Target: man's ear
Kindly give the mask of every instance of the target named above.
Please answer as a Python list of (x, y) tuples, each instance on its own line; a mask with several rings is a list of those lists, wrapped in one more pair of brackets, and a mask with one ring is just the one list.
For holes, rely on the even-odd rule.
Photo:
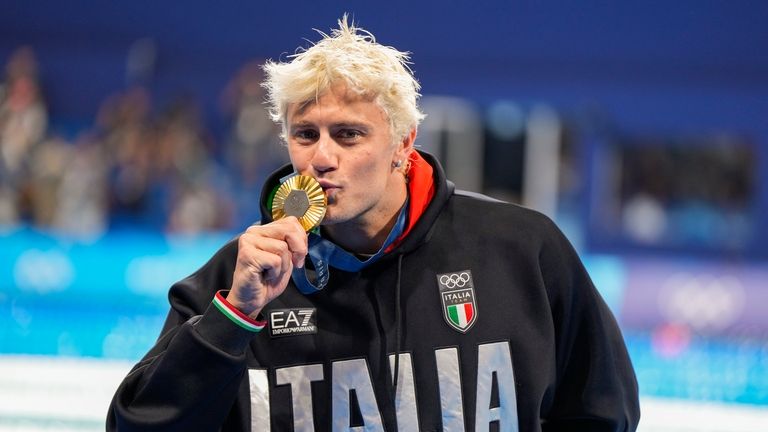
[(404, 162), (407, 161), (411, 154), (414, 150), (414, 145), (417, 134), (417, 129), (415, 126), (402, 140), (399, 144), (396, 154), (396, 159)]

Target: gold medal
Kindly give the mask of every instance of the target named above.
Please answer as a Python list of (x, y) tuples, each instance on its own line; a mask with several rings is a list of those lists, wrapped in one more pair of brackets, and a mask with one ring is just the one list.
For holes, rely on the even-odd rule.
[(327, 203), (327, 199), (320, 185), (313, 177), (302, 175), (294, 175), (284, 181), (277, 190), (272, 201), (272, 220), (277, 220), (287, 216), (296, 216), (305, 231), (309, 231), (319, 225), (325, 214)]

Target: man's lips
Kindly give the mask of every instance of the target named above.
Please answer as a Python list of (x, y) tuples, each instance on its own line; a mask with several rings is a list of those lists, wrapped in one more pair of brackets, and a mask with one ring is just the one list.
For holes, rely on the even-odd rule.
[(338, 189), (341, 187), (339, 185), (327, 180), (323, 180), (321, 178), (318, 182), (323, 190), (326, 192), (332, 191), (333, 190)]

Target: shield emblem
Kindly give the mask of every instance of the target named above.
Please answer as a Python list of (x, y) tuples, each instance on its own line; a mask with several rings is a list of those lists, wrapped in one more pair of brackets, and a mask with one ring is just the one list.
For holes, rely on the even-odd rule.
[(443, 310), (443, 314), (446, 321), (451, 327), (460, 332), (465, 333), (470, 329), (477, 319), (477, 308), (472, 275), (470, 269), (457, 272), (438, 274), (437, 278)]

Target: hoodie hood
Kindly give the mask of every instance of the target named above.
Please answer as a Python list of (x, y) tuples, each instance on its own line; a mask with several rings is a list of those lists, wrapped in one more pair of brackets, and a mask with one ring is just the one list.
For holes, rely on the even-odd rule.
[[(409, 252), (428, 240), (432, 227), (442, 208), (454, 191), (454, 185), (446, 179), (442, 168), (436, 158), (426, 152), (414, 151), (408, 175), (408, 185), (410, 201), (407, 224), (402, 235), (387, 250), (388, 254), (394, 252), (399, 254)], [(280, 183), (280, 179), (294, 172), (293, 166), (287, 164), (270, 175), (267, 179), (261, 192), (260, 203), (262, 217), (261, 222), (265, 224), (272, 222), (271, 209), (271, 200)]]

